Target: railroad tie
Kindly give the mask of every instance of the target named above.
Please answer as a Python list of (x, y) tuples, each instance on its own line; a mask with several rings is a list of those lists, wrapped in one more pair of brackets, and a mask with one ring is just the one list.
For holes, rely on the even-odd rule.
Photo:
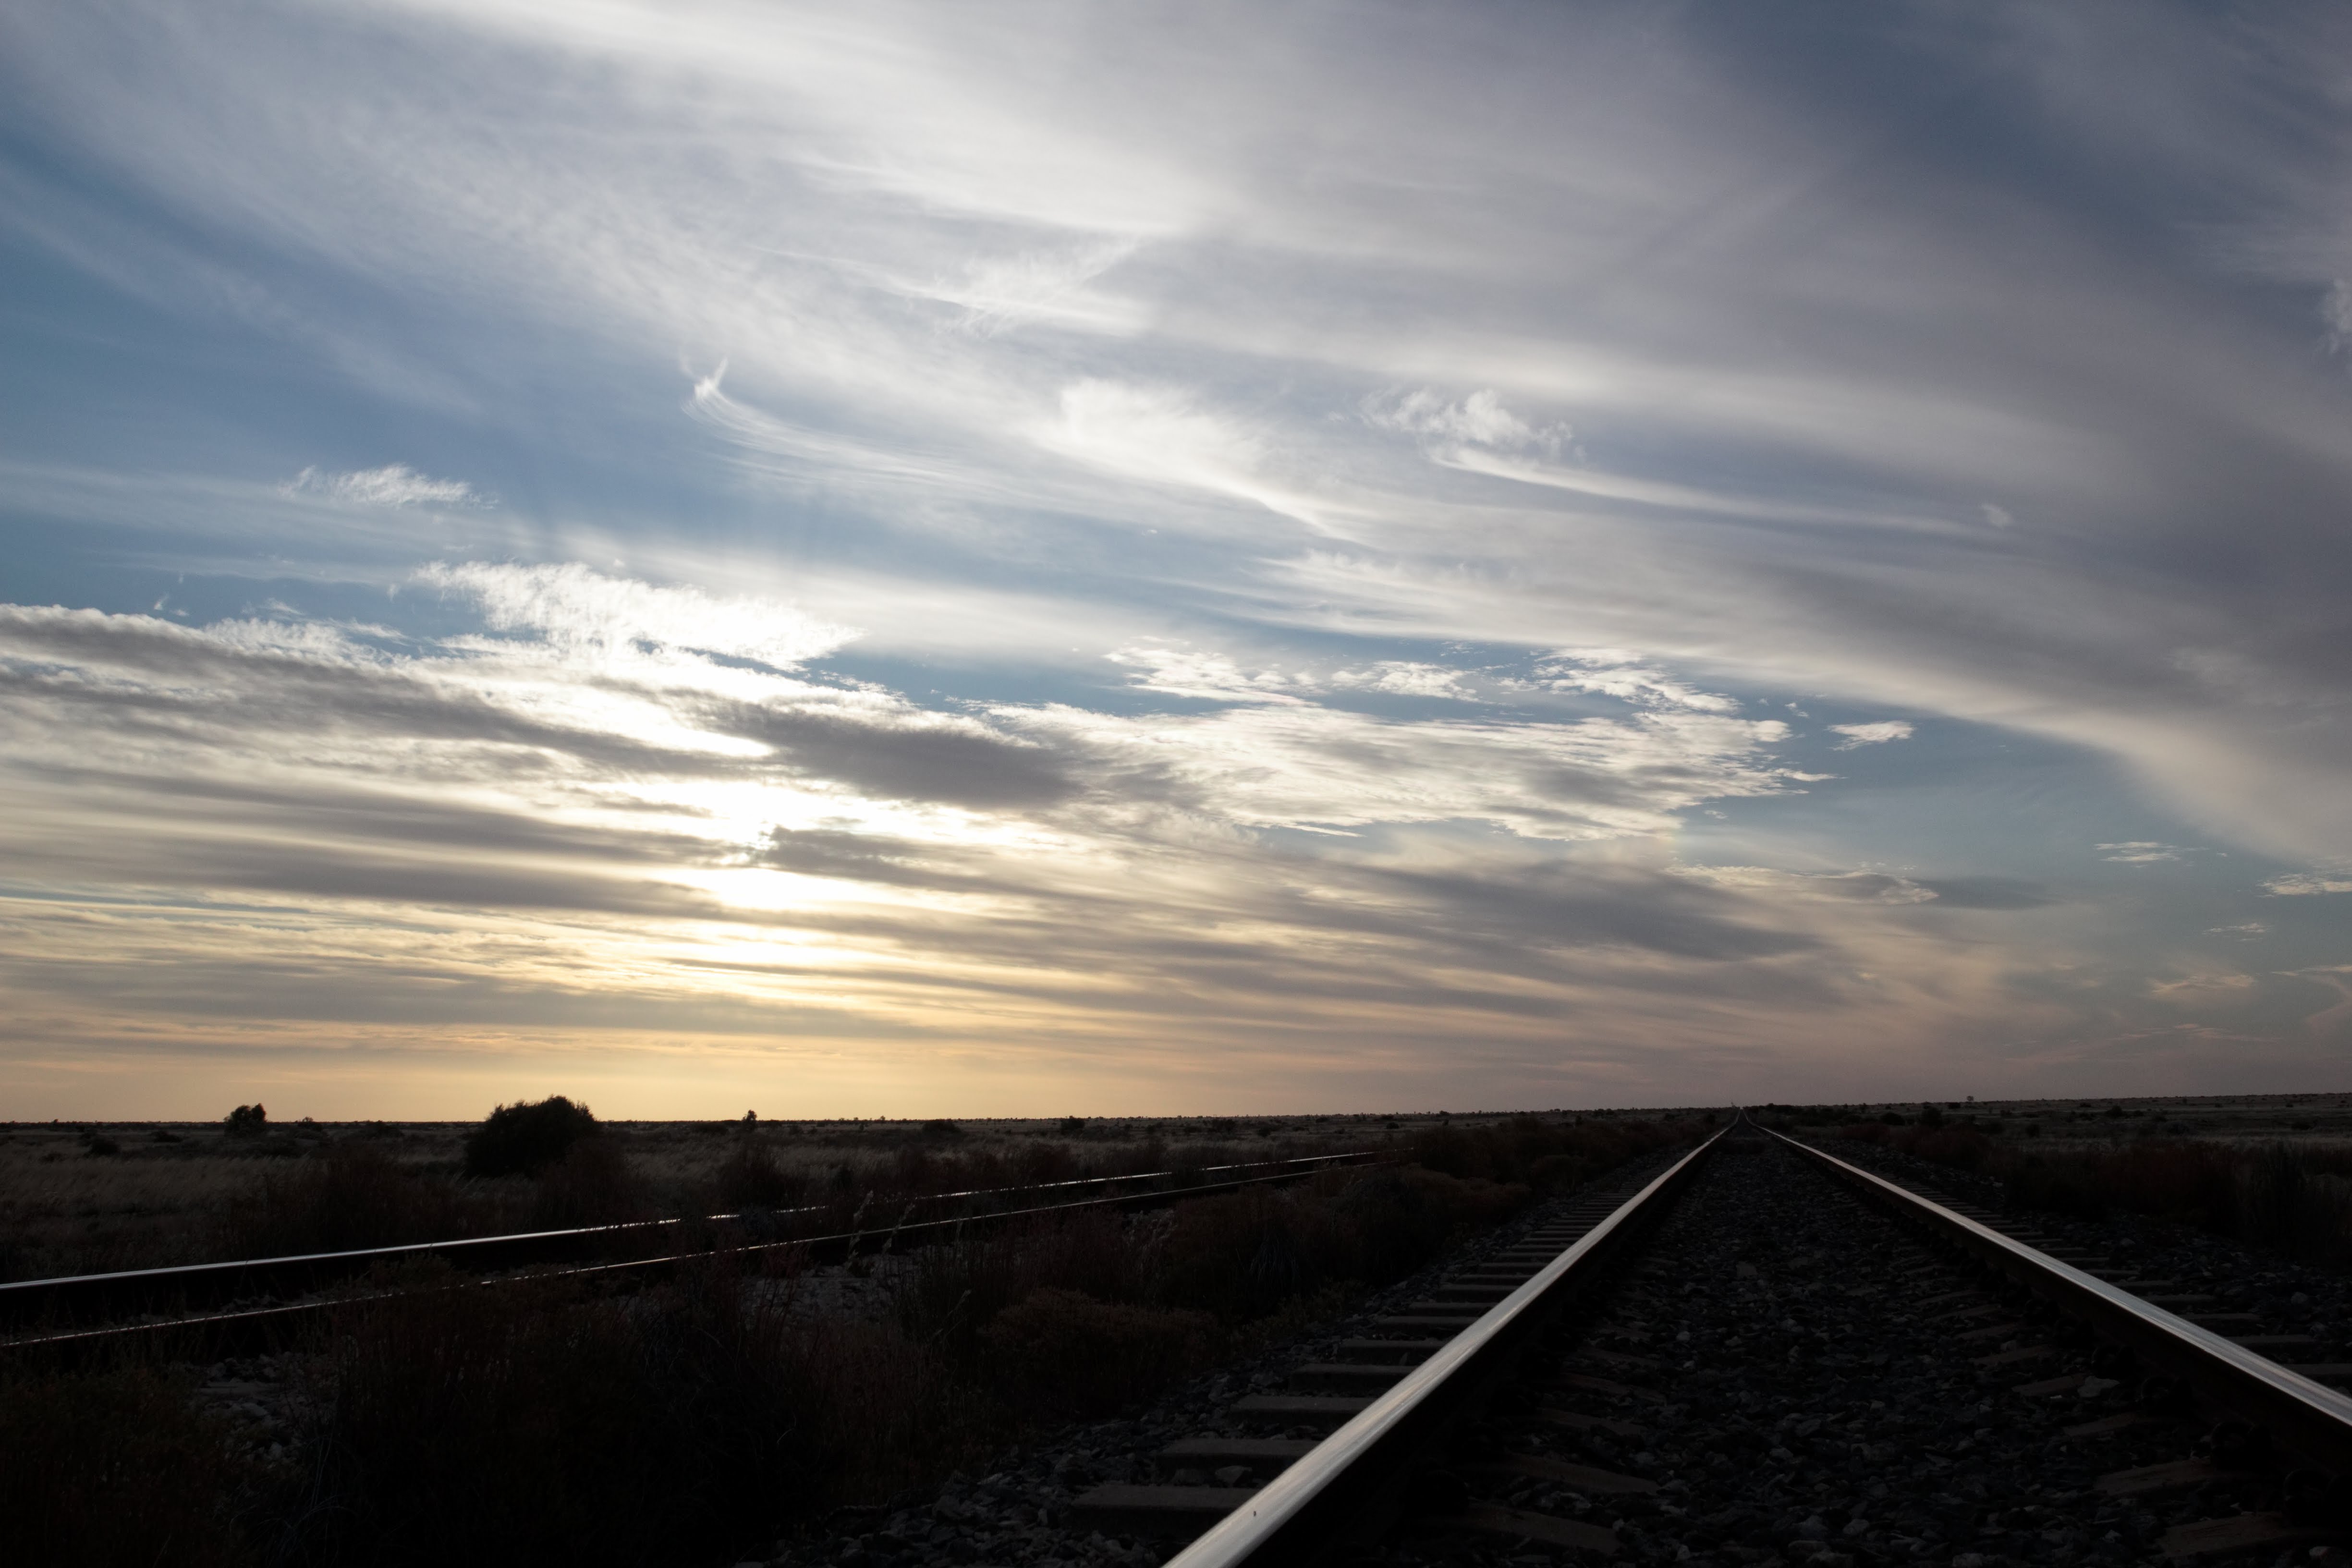
[(1410, 1363), (1416, 1363), (1445, 1346), (1450, 1342), (1444, 1338), (1353, 1338), (1339, 1341), (1333, 1352), (1340, 1360), (1367, 1361), (1404, 1358)]
[(1956, 1333), (1949, 1336), (1955, 1343), (1970, 1343), (1998, 1339), (2025, 1332), (2031, 1326), (2021, 1322), (2010, 1321)]
[(1286, 1381), (1290, 1388), (1300, 1393), (1371, 1393), (1391, 1387), (1415, 1370), (1407, 1365), (1342, 1362), (1307, 1364), (1290, 1371)]
[(1501, 1460), (1470, 1467), (1480, 1473), (1502, 1476), (1529, 1477), (1550, 1481), (1591, 1496), (1651, 1495), (1660, 1491), (1659, 1483), (1642, 1478), (1614, 1472), (1544, 1455), (1516, 1454)]
[(2029, 1399), (2076, 1392), (2090, 1375), (2084, 1372), (2072, 1372), (2046, 1379), (2016, 1385), (2011, 1391)]
[(1636, 1398), (1664, 1404), (1668, 1396), (1655, 1390), (1625, 1384), (1590, 1374), (1568, 1371), (1559, 1374), (1552, 1380), (1555, 1386), (1622, 1398)]
[(2252, 1473), (2223, 1468), (2208, 1459), (2195, 1458), (2119, 1470), (2098, 1477), (2094, 1484), (2099, 1491), (2111, 1496), (2137, 1496), (2164, 1490), (2191, 1488), (2212, 1482), (2232, 1482), (2256, 1479)]
[(1474, 1501), (1458, 1515), (1433, 1515), (1430, 1522), (1516, 1541), (1590, 1552), (1605, 1556), (1615, 1556), (1620, 1545), (1614, 1531), (1576, 1521), (1513, 1509), (1495, 1503)]
[(1314, 1439), (1213, 1437), (1179, 1439), (1161, 1449), (1156, 1457), (1160, 1465), (1171, 1469), (1192, 1469), (1211, 1472), (1238, 1466), (1265, 1478), (1277, 1473), (1318, 1446)]
[(2165, 1555), (2179, 1562), (2324, 1541), (2329, 1532), (2276, 1513), (2254, 1513), (2189, 1523), (2174, 1527), (2164, 1535), (2159, 1547)]
[(1280, 1394), (1245, 1396), (1229, 1407), (1233, 1415), (1246, 1421), (1286, 1427), (1297, 1425), (1336, 1428), (1369, 1406), (1372, 1401), (1369, 1397)]
[(2158, 1418), (2134, 1409), (2063, 1428), (2062, 1435), (2071, 1439), (2078, 1439), (2108, 1436)]
[(1950, 1322), (1955, 1322), (2011, 1310), (1996, 1302), (1986, 1302), (1954, 1311), (1947, 1312), (1922, 1320), (1924, 1324), (1932, 1326)]
[(1634, 1440), (1643, 1439), (1650, 1436), (1649, 1429), (1637, 1424), (1610, 1417), (1546, 1406), (1535, 1410), (1537, 1419), (1550, 1425), (1582, 1432), (1600, 1432), (1614, 1437)]
[(1255, 1488), (1108, 1483), (1090, 1490), (1070, 1506), (1074, 1522), (1108, 1533), (1147, 1535), (1164, 1539), (1192, 1540), (1255, 1496)]

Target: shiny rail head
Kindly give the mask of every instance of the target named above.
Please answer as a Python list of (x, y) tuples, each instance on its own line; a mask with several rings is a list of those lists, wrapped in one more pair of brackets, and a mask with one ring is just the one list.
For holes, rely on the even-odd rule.
[(1784, 1134), (1769, 1134), (1792, 1148), (1893, 1197), (1900, 1205), (1946, 1228), (1958, 1232), (2076, 1293), (2095, 1299), (2112, 1311), (2178, 1343), (2185, 1349), (2303, 1407), (2315, 1416), (2342, 1427), (2347, 1442), (2352, 1442), (2352, 1396), (2310, 1379), (2228, 1339), (1884, 1177)]
[(1255, 1563), (1276, 1544), (1277, 1536), (1417, 1411), (1441, 1396), (1450, 1379), (1475, 1360), (1570, 1275), (1588, 1265), (1606, 1241), (1673, 1186), (1676, 1178), (1731, 1129), (1728, 1125), (1709, 1136), (1612, 1211), (1533, 1277), (1463, 1330), (1438, 1352), (1164, 1564), (1162, 1568), (1234, 1568)]

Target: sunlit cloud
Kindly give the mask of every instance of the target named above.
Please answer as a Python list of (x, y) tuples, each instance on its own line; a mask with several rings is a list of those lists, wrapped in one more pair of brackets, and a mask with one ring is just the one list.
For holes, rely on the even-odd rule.
[(2155, 841), (2128, 841), (2098, 844), (2097, 848), (2105, 861), (2121, 863), (2145, 865), (2179, 862), (2185, 852), (2179, 847)]
[(2311, 896), (2352, 893), (2352, 877), (2329, 874), (2291, 873), (2268, 879), (2263, 884), (2264, 891), (2275, 896)]
[(1830, 726), (1831, 731), (1847, 737), (1835, 747), (1842, 750), (1908, 739), (1915, 734), (1914, 727), (1907, 721), (1892, 720), (1860, 724)]
[(2151, 1082), (2305, 1073), (2327, 1048), (2352, 828), (2341, 499), (2352, 477), (2336, 21), (2002, 6), (1961, 23), (1925, 4), (1849, 19), (1827, 51), (1725, 5), (1627, 18), (1579, 8), (1086, 9), (412, 0), (206, 15), (128, 1), (16, 7), (0, 24), (9, 242), (27, 262), (20, 417), (0, 446), (12, 565), (0, 621), (10, 1000), (47, 1073), (205, 1018), (206, 1051), (329, 1020), (383, 1061), (609, 1040), (617, 1059), (710, 1061), (765, 1037), (809, 1041), (793, 1069), (876, 1097), (940, 1082), (1107, 1085), (1102, 1104), (1486, 1084), (1496, 1103), (1932, 1089), (2090, 1079), (2121, 1061)]

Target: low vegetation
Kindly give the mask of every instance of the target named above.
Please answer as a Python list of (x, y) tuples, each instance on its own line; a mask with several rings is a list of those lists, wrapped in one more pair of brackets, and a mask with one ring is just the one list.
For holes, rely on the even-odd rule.
[[(0, 1364), (0, 1441), (11, 1448), (70, 1406), (63, 1446), (44, 1448), (75, 1482), (50, 1491), (40, 1476), (0, 1479), (0, 1554), (23, 1561), (75, 1561), (32, 1543), (70, 1539), (58, 1497), (121, 1537), (86, 1560), (386, 1563), (432, 1560), (583, 1563), (718, 1562), (853, 1504), (878, 1503), (1054, 1424), (1135, 1406), (1192, 1374), (1342, 1308), (1363, 1291), (1407, 1276), (1465, 1235), (1635, 1156), (1694, 1138), (1696, 1124), (1524, 1118), (1477, 1126), (1438, 1125), (1408, 1136), (1396, 1166), (1329, 1171), (1290, 1186), (1247, 1189), (1127, 1217), (1093, 1211), (990, 1228), (874, 1266), (859, 1287), (872, 1309), (844, 1308), (839, 1272), (804, 1276), (785, 1258), (751, 1271), (719, 1260), (629, 1293), (560, 1279), (494, 1289), (465, 1288), (428, 1267), (404, 1278), (401, 1295), (348, 1305), (302, 1349), (283, 1451), (260, 1452), (191, 1410), (183, 1374), (139, 1364), (68, 1375)], [(481, 1221), (479, 1189), (508, 1184), (537, 1203), (642, 1204), (619, 1141), (584, 1134), (535, 1176), (481, 1180), (419, 1176), (355, 1139), (260, 1178), (238, 1233), (304, 1246)], [(749, 1122), (713, 1171), (749, 1202), (807, 1199), (879, 1216), (905, 1194), (1069, 1178), (1106, 1164), (1224, 1163), (1217, 1147), (1086, 1146), (1073, 1132), (1028, 1150), (962, 1147), (961, 1132), (927, 1130), (837, 1183), (831, 1174), (786, 1165)]]
[(1840, 1128), (1840, 1137), (1875, 1144), (1930, 1162), (1999, 1179), (2008, 1208), (2094, 1218), (2123, 1212), (2189, 1226), (2302, 1261), (2336, 1267), (2352, 1265), (2352, 1145), (2269, 1142), (2229, 1143), (2153, 1134), (2118, 1143), (2074, 1148), (2049, 1147), (1993, 1131), (1976, 1118), (1938, 1117), (1896, 1124), (1867, 1120)]

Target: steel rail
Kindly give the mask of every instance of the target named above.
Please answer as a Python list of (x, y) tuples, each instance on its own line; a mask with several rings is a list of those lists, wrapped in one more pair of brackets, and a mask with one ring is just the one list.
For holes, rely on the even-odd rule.
[(1328, 1170), (1367, 1167), (1331, 1166), (1328, 1161), (1348, 1156), (1316, 1156), (1313, 1167), (1145, 1193), (1122, 1195), (864, 1228), (822, 1236), (768, 1240), (534, 1271), (498, 1279), (455, 1281), (419, 1289), (389, 1289), (152, 1321), (68, 1329), (0, 1340), (0, 1354), (39, 1350), (76, 1356), (109, 1345), (202, 1333), (253, 1338), (331, 1310), (443, 1291), (519, 1282), (621, 1278), (636, 1272), (655, 1276), (688, 1264), (799, 1252), (819, 1262), (865, 1252), (893, 1250), (900, 1241), (975, 1224), (986, 1225), (1086, 1211), (1138, 1209), (1301, 1179)]
[(1164, 1568), (1254, 1568), (1317, 1561), (1362, 1532), (1367, 1521), (1394, 1510), (1399, 1483), (1429, 1443), (1488, 1392), (1562, 1302), (1696, 1172), (1696, 1165), (1731, 1128), (1726, 1126), (1671, 1166), (1419, 1366), (1164, 1564)]
[(1907, 1188), (1782, 1134), (1770, 1134), (1822, 1165), (1831, 1174), (1901, 1214), (1950, 1239), (1977, 1259), (2132, 1352), (2145, 1365), (2179, 1378), (2200, 1401), (2263, 1429), (2277, 1447), (2315, 1468), (2338, 1477), (2352, 1476), (2352, 1397), (2302, 1375), (2247, 1348)]
[[(825, 1211), (833, 1206), (820, 1205), (429, 1241), (390, 1246), (0, 1282), (0, 1325), (106, 1311), (122, 1314), (169, 1301), (184, 1308), (297, 1288), (316, 1289), (381, 1264), (435, 1256), (482, 1271), (577, 1257), (599, 1247), (697, 1225), (760, 1225)], [(922, 1195), (907, 1201), (907, 1214), (919, 1206), (1160, 1180), (1207, 1176), (1277, 1166), (1318, 1168), (1376, 1159), (1379, 1151), (1360, 1150), (1342, 1154), (1085, 1178), (1034, 1185)], [(993, 1211), (909, 1224), (903, 1213), (898, 1229), (913, 1229), (1004, 1212)], [(1223, 1190), (1225, 1184), (1207, 1183), (1167, 1189), (1171, 1194)], [(839, 1237), (810, 1238), (811, 1242), (839, 1240)]]

